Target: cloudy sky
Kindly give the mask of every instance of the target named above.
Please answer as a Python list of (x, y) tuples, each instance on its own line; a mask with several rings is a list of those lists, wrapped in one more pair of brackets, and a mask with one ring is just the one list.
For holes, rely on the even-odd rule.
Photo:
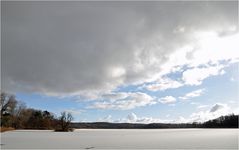
[(231, 113), (238, 113), (239, 63), (238, 1), (207, 2), (205, 1), (197, 2), (184, 1), (168, 2), (161, 1), (155, 2), (35, 2), (2, 2), (2, 35), (1, 39), (2, 49), (1, 55), (2, 59), (2, 90), (15, 94), (18, 100), (25, 102), (30, 107), (51, 111), (58, 114), (62, 111), (67, 111), (72, 113), (76, 121), (138, 122), (142, 123), (159, 122), (182, 122), (203, 121)]

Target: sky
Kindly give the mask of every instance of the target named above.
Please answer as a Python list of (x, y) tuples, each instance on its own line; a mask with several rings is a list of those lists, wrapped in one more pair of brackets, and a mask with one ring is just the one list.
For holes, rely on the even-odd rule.
[(238, 114), (239, 64), (238, 1), (165, 1), (137, 2), (90, 2), (76, 1), (68, 2), (64, 1), (52, 2), (48, 1), (36, 2), (27, 1), (25, 2), (3, 1), (1, 5), (1, 80), (1, 89), (6, 92), (15, 94), (18, 100), (26, 103), (28, 107), (50, 111), (58, 115), (64, 110), (73, 114), (75, 122), (93, 122), (97, 121), (139, 123), (168, 122), (172, 123), (179, 122), (201, 122), (221, 116), (233, 113)]

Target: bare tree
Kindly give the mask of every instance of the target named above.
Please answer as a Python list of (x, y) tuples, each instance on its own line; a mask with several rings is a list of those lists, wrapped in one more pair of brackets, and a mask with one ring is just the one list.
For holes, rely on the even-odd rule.
[(60, 118), (59, 117), (60, 123), (60, 125), (61, 129), (59, 130), (64, 131), (69, 131), (70, 129), (70, 124), (73, 119), (73, 117), (71, 113), (67, 112), (62, 112)]
[(13, 125), (11, 125), (15, 128), (18, 128), (23, 127), (23, 122), (24, 118), (26, 118), (29, 116), (25, 114), (23, 116), (23, 113), (27, 108), (25, 103), (21, 101), (17, 101), (17, 104), (15, 110), (14, 108), (13, 117)]
[(14, 95), (10, 95), (6, 93), (2, 92), (4, 93), (1, 93), (1, 102), (0, 104), (1, 116), (5, 113), (11, 113), (14, 109), (16, 106), (17, 102)]
[(17, 100), (16, 100), (14, 95), (12, 95), (2, 92), (1, 95), (0, 109), (1, 113), (1, 126), (11, 126), (13, 122), (13, 115), (17, 104)]

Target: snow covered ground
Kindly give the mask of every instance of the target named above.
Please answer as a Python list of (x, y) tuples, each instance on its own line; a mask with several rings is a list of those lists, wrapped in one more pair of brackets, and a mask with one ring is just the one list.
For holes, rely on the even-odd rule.
[(55, 132), (51, 131), (27, 130), (19, 130), (6, 132), (1, 134), (1, 149), (60, 149), (106, 149), (238, 149), (238, 137), (239, 129), (80, 129), (73, 132)]

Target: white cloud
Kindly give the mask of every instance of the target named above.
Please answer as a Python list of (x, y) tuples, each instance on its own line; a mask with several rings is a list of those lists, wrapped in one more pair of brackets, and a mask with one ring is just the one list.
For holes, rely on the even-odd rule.
[[(108, 122), (127, 123), (146, 123), (144, 124), (153, 123), (186, 123), (199, 122), (203, 122), (223, 116), (231, 114), (231, 113), (238, 114), (239, 110), (238, 108), (234, 109), (233, 109), (226, 104), (221, 103), (217, 103), (211, 106), (207, 105), (202, 105), (198, 107), (199, 109), (198, 111), (194, 112), (188, 117), (179, 116), (178, 118), (174, 119), (170, 119), (171, 114), (167, 114), (165, 117), (168, 119), (155, 118), (151, 117), (143, 117), (145, 116), (139, 117), (134, 113), (133, 112), (127, 115), (126, 117), (117, 119), (118, 120), (113, 120), (110, 115), (110, 117), (108, 116), (104, 118), (109, 118), (110, 118)], [(202, 108), (206, 110), (201, 110)], [(105, 119), (106, 122), (107, 119)]]
[(173, 89), (178, 88), (182, 86), (183, 86), (183, 84), (175, 80), (169, 79), (171, 78), (164, 78), (166, 77), (162, 78), (157, 81), (155, 82), (157, 83), (151, 84), (146, 86), (146, 89), (152, 91), (156, 91), (160, 90), (161, 91), (169, 89)]
[(146, 124), (151, 123), (168, 123), (173, 121), (168, 119), (163, 119), (148, 117), (139, 117), (134, 113), (129, 113), (131, 114), (127, 115), (127, 117), (123, 118), (113, 121), (113, 122), (122, 123), (142, 123)]
[(172, 96), (166, 96), (161, 98), (160, 97), (159, 102), (161, 102), (163, 104), (171, 104), (176, 102), (176, 98)]
[[(191, 67), (196, 67), (204, 64), (208, 64), (209, 62), (213, 63), (217, 63), (222, 60), (230, 60), (230, 63), (234, 63), (239, 61), (239, 53), (238, 55), (237, 50), (239, 47), (237, 41), (239, 40), (239, 36), (238, 31), (235, 31), (234, 34), (226, 36), (220, 36), (220, 32), (211, 31), (213, 30), (204, 31), (200, 30), (202, 31), (197, 31), (192, 34), (194, 34), (193, 39), (194, 37), (195, 41), (191, 43), (189, 43), (180, 47), (173, 53), (169, 54), (169, 59), (166, 63), (162, 65), (163, 70), (165, 73), (170, 72), (176, 67), (180, 66), (187, 65)], [(227, 53), (225, 51), (226, 49)]]
[(137, 118), (138, 119), (136, 115), (137, 114), (132, 113), (127, 116), (127, 120), (130, 122), (137, 122)]
[(199, 97), (200, 96), (204, 93), (205, 89), (199, 89), (188, 93), (181, 97), (178, 98), (185, 100), (190, 99), (195, 97)]
[(134, 93), (119, 93), (120, 95), (124, 94), (128, 95), (123, 99), (117, 99), (105, 101), (102, 102), (102, 101), (95, 102), (93, 105), (89, 106), (89, 108), (102, 109), (109, 109), (124, 110), (133, 109), (137, 107), (139, 107), (156, 104), (155, 98), (152, 97), (144, 93), (138, 92)]
[[(193, 113), (188, 117), (179, 116), (177, 119), (171, 119), (168, 117), (166, 117), (170, 119), (164, 119), (148, 117), (137, 117), (136, 114), (132, 113), (125, 118), (120, 119), (113, 122), (120, 122), (139, 123), (186, 123), (199, 122), (203, 122), (220, 117), (221, 116), (227, 115), (233, 113), (238, 114), (238, 108), (234, 110), (227, 105), (228, 104), (216, 103), (207, 110), (195, 112)], [(206, 106), (204, 107), (205, 109), (206, 107)], [(208, 108), (208, 105), (207, 107)]]
[(172, 121), (174, 122), (171, 123), (188, 123), (189, 122), (188, 119), (184, 118), (183, 116), (179, 116), (178, 119)]
[(216, 65), (218, 66), (213, 66), (198, 68), (189, 69), (183, 72), (182, 79), (183, 80), (185, 84), (190, 85), (198, 85), (202, 84), (202, 81), (211, 76), (214, 76), (223, 74), (223, 70), (221, 70), (225, 67), (222, 65)]
[(188, 120), (188, 122), (194, 122), (194, 121), (198, 122), (202, 122), (212, 119), (217, 118), (221, 116), (231, 114), (229, 113), (234, 113), (234, 109), (233, 111), (227, 104), (218, 103), (214, 105), (209, 109), (210, 110), (196, 112), (192, 114)]
[[(226, 104), (222, 103), (217, 103), (211, 106), (207, 105), (204, 105), (198, 106), (199, 110), (198, 111), (193, 113), (187, 118), (185, 118), (183, 117), (184, 122), (203, 122), (217, 118), (221, 116), (229, 115), (230, 114), (235, 113), (233, 114), (238, 114), (238, 108), (235, 109)], [(179, 120), (175, 120), (175, 122), (180, 122), (180, 118)]]
[(237, 49), (239, 48), (238, 44), (236, 44), (239, 39), (239, 35), (237, 30), (235, 30), (235, 34), (225, 36), (221, 36), (220, 33), (212, 32), (203, 32), (197, 33), (198, 35), (198, 39), (200, 39), (198, 45), (199, 50), (195, 51), (194, 55), (195, 55), (192, 65), (203, 64), (210, 61), (213, 62), (217, 62), (220, 60), (227, 60), (231, 59), (233, 61), (238, 62), (239, 54), (237, 53)]

